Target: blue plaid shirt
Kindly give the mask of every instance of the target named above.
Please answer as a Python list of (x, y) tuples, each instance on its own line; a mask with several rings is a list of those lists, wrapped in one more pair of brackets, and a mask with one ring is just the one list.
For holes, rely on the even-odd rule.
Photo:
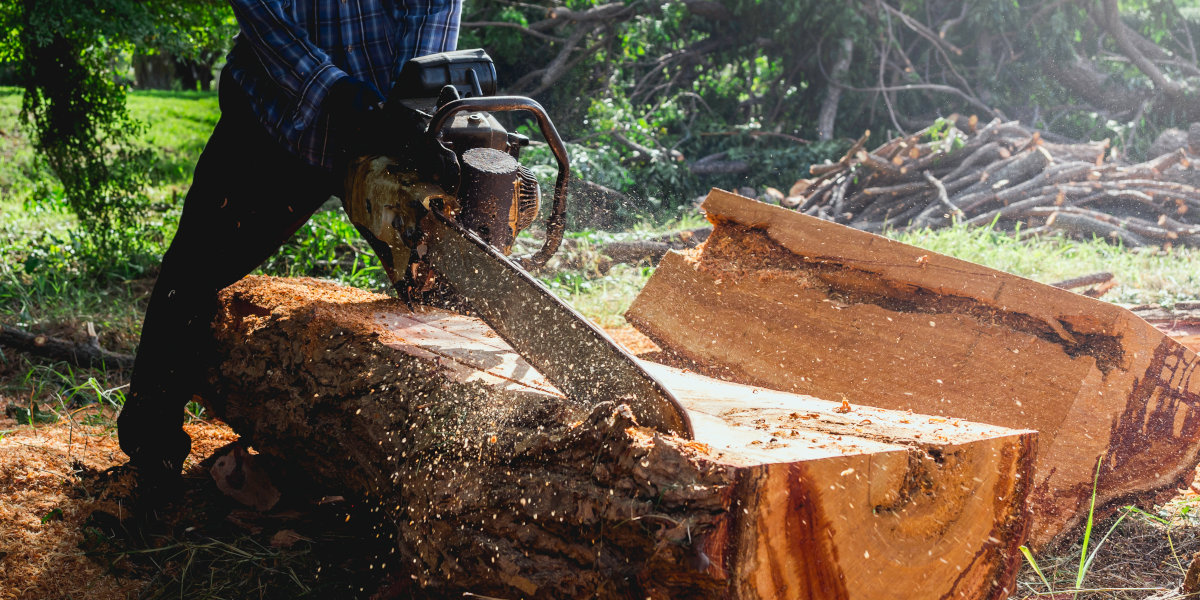
[(322, 111), (322, 104), (332, 84), (348, 75), (373, 84), (386, 96), (395, 75), (409, 58), (456, 49), (462, 0), (230, 0), (241, 29), (226, 65), (234, 81), (249, 95), (252, 109), (270, 133), (279, 139), (284, 146), (313, 165), (329, 168), (345, 143), (337, 129), (330, 127), (329, 116)]

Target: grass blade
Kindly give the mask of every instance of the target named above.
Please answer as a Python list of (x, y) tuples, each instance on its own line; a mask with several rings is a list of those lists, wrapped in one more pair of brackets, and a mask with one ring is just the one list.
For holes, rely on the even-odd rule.
[(1075, 590), (1081, 589), (1083, 580), (1086, 574), (1088, 549), (1091, 534), (1094, 524), (1094, 514), (1096, 499), (1099, 473), (1105, 456), (1102, 454), (1097, 462), (1094, 478), (1089, 510), (1086, 523), (1080, 558), (1079, 567), (1075, 583)]
[(1122, 521), (1133, 512), (1126, 510), (1112, 525), (1109, 529), (1096, 545), (1084, 564), (1082, 566), (1082, 575), (1078, 576), (1076, 589), (1079, 589), (1079, 583), (1090, 569), (1091, 564), (1108, 538)]
[(1032, 567), (1037, 575), (1046, 586), (1050, 593), (1053, 593), (1053, 588), (1043, 573), (1028, 547), (1023, 545), (1018, 547), (1027, 561)]

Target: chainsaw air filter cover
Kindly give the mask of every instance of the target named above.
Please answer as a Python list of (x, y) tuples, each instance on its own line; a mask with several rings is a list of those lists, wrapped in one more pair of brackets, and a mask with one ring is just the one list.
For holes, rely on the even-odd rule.
[(521, 184), (518, 201), (518, 218), (515, 229), (518, 233), (528, 228), (536, 218), (540, 207), (540, 186), (533, 172), (522, 164), (517, 171)]

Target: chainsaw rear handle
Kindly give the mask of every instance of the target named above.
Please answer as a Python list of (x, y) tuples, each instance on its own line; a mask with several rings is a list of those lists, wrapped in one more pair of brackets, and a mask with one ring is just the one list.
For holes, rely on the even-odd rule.
[(527, 97), (511, 96), (486, 96), (455, 99), (437, 109), (430, 122), (426, 133), (436, 140), (447, 123), (451, 122), (454, 115), (462, 111), (487, 112), (527, 111), (536, 117), (543, 135), (558, 163), (558, 173), (551, 212), (547, 220), (547, 236), (544, 244), (534, 255), (521, 261), (523, 267), (531, 271), (542, 267), (558, 249), (563, 238), (566, 223), (565, 212), (570, 170), (565, 146), (544, 108), (537, 102)]

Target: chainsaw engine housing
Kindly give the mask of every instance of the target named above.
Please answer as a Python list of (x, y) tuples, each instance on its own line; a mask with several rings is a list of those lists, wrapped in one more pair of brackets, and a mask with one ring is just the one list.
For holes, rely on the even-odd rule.
[[(443, 145), (455, 153), (462, 169), (457, 194), (459, 213), (455, 218), (494, 247), (508, 254), (518, 233), (528, 227), (536, 218), (540, 205), (540, 188), (532, 172), (518, 163), (521, 149), (530, 143), (526, 136), (510, 132), (489, 112), (464, 111), (456, 113), (451, 121), (435, 133)], [(485, 51), (478, 49), (443, 53), (414, 59), (405, 64), (388, 102), (400, 102), (417, 110), (436, 110), (455, 100), (493, 96), (496, 90), (495, 67)]]
[(398, 140), (397, 147), (438, 153), (444, 167), (452, 152), (458, 165), (456, 179), (445, 182), (446, 170), (422, 166), (425, 158), (406, 155), (367, 155), (354, 158), (348, 165), (343, 201), (350, 219), (381, 257), (392, 283), (405, 299), (434, 292), (437, 279), (426, 261), (426, 217), (433, 210), (503, 254), (511, 253), (516, 236), (534, 222), (540, 207), (540, 188), (531, 171), (518, 163), (522, 149), (530, 143), (526, 136), (507, 131), (492, 113), (521, 111), (533, 114), (559, 168), (546, 227), (546, 239), (533, 255), (514, 259), (515, 265), (531, 270), (544, 265), (561, 244), (565, 226), (567, 186), (570, 175), (566, 148), (544, 109), (530, 97), (496, 96), (495, 68), (483, 50), (468, 50), (421, 57), (406, 63), (383, 109), (395, 111), (397, 119), (423, 119), (425, 140)]

